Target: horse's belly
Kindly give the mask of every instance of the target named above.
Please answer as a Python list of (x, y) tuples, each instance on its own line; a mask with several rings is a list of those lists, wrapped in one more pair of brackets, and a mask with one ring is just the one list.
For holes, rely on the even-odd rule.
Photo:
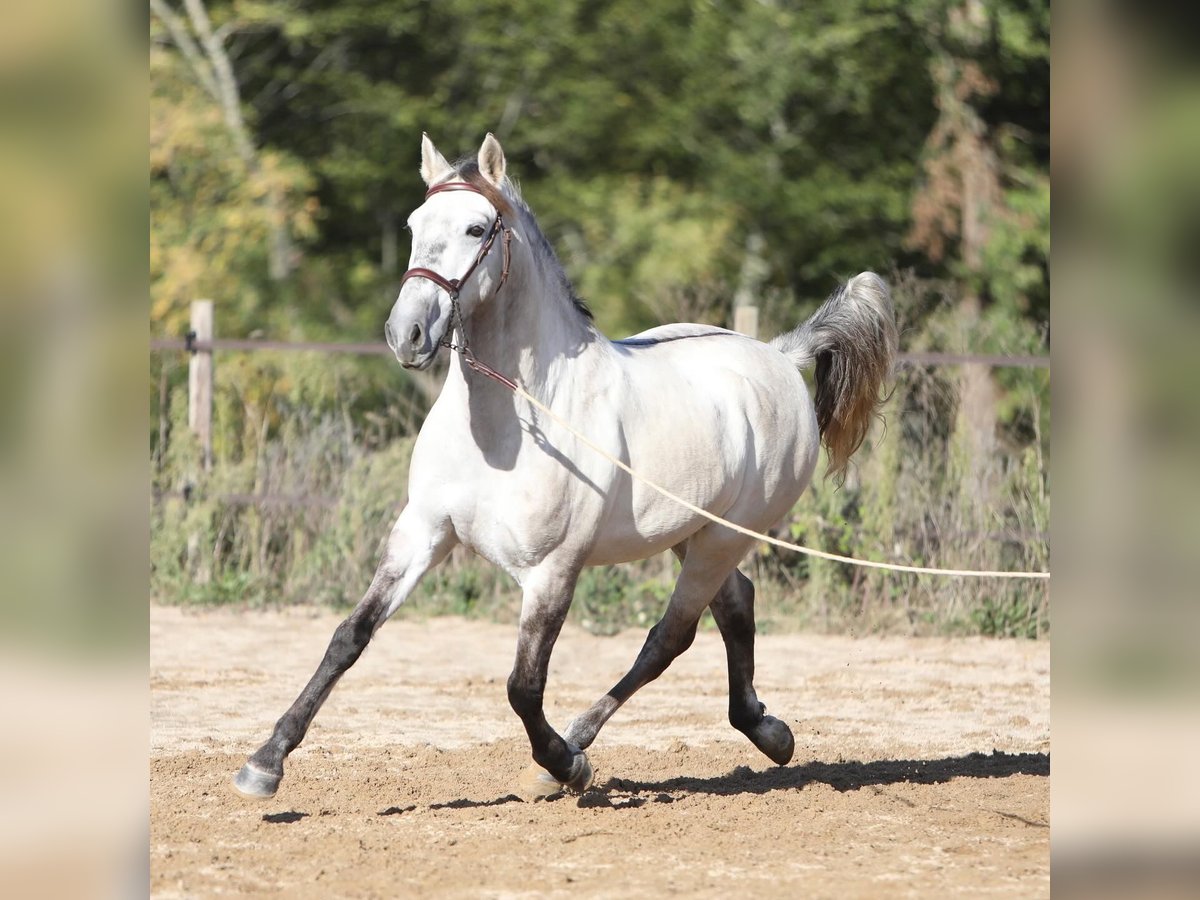
[(669, 526), (665, 523), (655, 527), (639, 527), (637, 522), (629, 521), (616, 523), (598, 534), (585, 563), (589, 566), (612, 565), (647, 558), (674, 547), (701, 527), (705, 520), (693, 514), (688, 514), (686, 519)]
[[(781, 442), (774, 453), (759, 447), (752, 464), (746, 457), (727, 459), (725, 465), (683, 466), (672, 477), (664, 473), (647, 473), (655, 482), (708, 513), (759, 532), (766, 530), (788, 513), (810, 481), (816, 458), (816, 440), (799, 433), (794, 440)], [(614, 564), (645, 558), (673, 547), (711, 523), (711, 519), (684, 506), (644, 484), (626, 482), (624, 491), (618, 491), (603, 521), (598, 525), (587, 561), (588, 565)]]
[[(613, 564), (646, 558), (676, 546), (707, 523), (707, 519), (641, 482), (622, 476), (613, 487), (603, 518), (598, 522), (591, 541), (587, 565)], [(678, 471), (672, 474), (651, 469), (644, 471), (646, 477), (699, 508), (718, 514), (728, 510), (737, 500), (740, 493), (740, 480), (716, 465), (706, 469), (690, 468), (688, 477), (681, 478)]]

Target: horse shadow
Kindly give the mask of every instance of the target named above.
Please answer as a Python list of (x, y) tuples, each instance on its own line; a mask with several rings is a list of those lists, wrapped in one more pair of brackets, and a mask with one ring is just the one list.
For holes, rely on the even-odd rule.
[[(816, 762), (756, 771), (747, 766), (739, 766), (725, 774), (708, 777), (678, 776), (656, 782), (614, 777), (594, 786), (577, 799), (578, 806), (623, 809), (639, 808), (648, 803), (670, 803), (684, 795), (706, 794), (716, 796), (763, 795), (776, 791), (801, 790), (813, 784), (824, 784), (840, 792), (856, 791), (868, 787), (907, 783), (931, 785), (948, 782), (957, 778), (1005, 778), (1017, 775), (1050, 776), (1050, 756), (1044, 752), (1011, 754), (996, 750), (990, 754), (977, 752), (943, 759)], [(430, 804), (428, 809), (463, 809), (492, 807), (525, 802), (514, 793), (492, 799), (480, 800), (465, 798)], [(378, 813), (381, 817), (412, 812), (417, 808), (412, 805), (403, 808), (391, 807)], [(543, 799), (548, 802), (564, 799), (568, 796), (559, 792)]]
[(885, 786), (899, 783), (938, 784), (958, 778), (1004, 778), (1019, 775), (1050, 776), (1050, 756), (1045, 753), (1027, 753), (1011, 754), (995, 751), (990, 754), (975, 752), (963, 756), (918, 760), (841, 761), (834, 763), (814, 761), (800, 765), (784, 766), (757, 772), (746, 766), (740, 766), (725, 774), (709, 777), (680, 776), (658, 781), (645, 781), (613, 777), (600, 786), (600, 790), (637, 794), (706, 794), (716, 796), (761, 795), (782, 790), (801, 790), (813, 784), (824, 784), (840, 792), (856, 791), (870, 786)]

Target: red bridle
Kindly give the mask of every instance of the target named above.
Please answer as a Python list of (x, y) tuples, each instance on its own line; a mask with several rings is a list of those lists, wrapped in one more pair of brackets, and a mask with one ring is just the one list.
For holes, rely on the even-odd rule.
[[(501, 214), (498, 210), (496, 217), (475, 258), (462, 276), (456, 279), (448, 279), (428, 268), (416, 267), (408, 269), (401, 278), (401, 285), (410, 278), (417, 277), (432, 281), (448, 293), (452, 301), (456, 303), (463, 285), (481, 263), (490, 251), (498, 235), (502, 235), (503, 266), (496, 292), (503, 286), (509, 274), (510, 256), (511, 229), (505, 226)], [(426, 199), (435, 194), (446, 191), (468, 191), (485, 196), (481, 190), (474, 185), (467, 182), (458, 181), (444, 183), (433, 186), (426, 193)]]

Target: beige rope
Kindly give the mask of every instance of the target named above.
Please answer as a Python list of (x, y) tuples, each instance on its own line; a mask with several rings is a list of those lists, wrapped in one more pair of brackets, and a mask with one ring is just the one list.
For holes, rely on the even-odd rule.
[(512, 381), (500, 378), (516, 393), (591, 449), (643, 484), (694, 513), (741, 534), (778, 547), (814, 557), (862, 567), (917, 574), (975, 577), (1038, 579), (1049, 580), (1050, 572), (1020, 572), (949, 569), (893, 564), (857, 559), (810, 548), (762, 534), (726, 520), (691, 503), (643, 476), (596, 444), (571, 426), (549, 408)]

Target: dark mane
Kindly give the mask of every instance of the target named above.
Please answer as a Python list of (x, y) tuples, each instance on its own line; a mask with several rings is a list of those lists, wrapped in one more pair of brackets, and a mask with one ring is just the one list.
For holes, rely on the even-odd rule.
[(594, 315), (585, 301), (577, 295), (553, 248), (538, 225), (532, 212), (523, 199), (515, 183), (505, 177), (503, 187), (498, 187), (480, 173), (476, 157), (466, 157), (453, 164), (457, 177), (475, 186), (480, 192), (503, 216), (514, 218), (518, 209), (527, 220), (533, 248), (550, 261), (575, 309), (589, 321), (594, 320)]

